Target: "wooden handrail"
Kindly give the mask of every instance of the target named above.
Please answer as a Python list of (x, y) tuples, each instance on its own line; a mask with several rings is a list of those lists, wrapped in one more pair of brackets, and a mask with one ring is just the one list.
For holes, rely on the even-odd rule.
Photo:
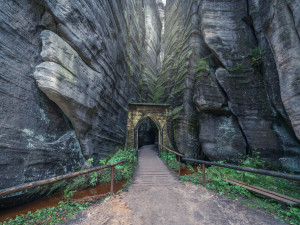
[(159, 144), (161, 146), (168, 151), (173, 153), (181, 157), (185, 156), (184, 155), (180, 153), (174, 151), (168, 148), (163, 145)]
[[(207, 161), (203, 160), (199, 160), (188, 158), (182, 158), (183, 160), (188, 161), (195, 162), (202, 165), (203, 179), (203, 186), (205, 186), (205, 165), (210, 165), (228, 168), (231, 169), (249, 172), (253, 173), (266, 175), (276, 177), (287, 179), (295, 180), (296, 181), (300, 181), (300, 175), (289, 174), (272, 171), (267, 170), (257, 169), (246, 167), (244, 167), (233, 165), (221, 163)], [(180, 165), (180, 158), (184, 156), (183, 155), (172, 150), (171, 150), (164, 146), (160, 144), (163, 148), (179, 156), (179, 167)], [(168, 153), (167, 155), (167, 164), (168, 162)], [(179, 169), (179, 176), (180, 174), (180, 167)]]
[(53, 183), (58, 181), (67, 179), (75, 177), (81, 175), (97, 171), (102, 170), (106, 168), (113, 167), (119, 164), (126, 162), (128, 160), (123, 160), (112, 164), (103, 166), (77, 172), (59, 176), (44, 180), (33, 182), (21, 185), (6, 189), (0, 192), (0, 197), (4, 196), (17, 192), (33, 188), (44, 185)]
[(266, 175), (276, 177), (300, 181), (300, 175), (296, 175), (283, 173), (273, 171), (258, 169), (246, 167), (244, 167), (233, 165), (221, 163), (207, 161), (201, 160), (197, 160), (189, 158), (183, 158), (183, 160), (188, 161), (195, 162), (200, 164), (211, 165), (216, 166), (223, 167), (236, 170), (244, 171), (253, 173)]
[(160, 146), (167, 150), (167, 156), (166, 161), (168, 166), (168, 152), (174, 153), (175, 155), (179, 156), (178, 159), (178, 174), (180, 177), (180, 173), (181, 167), (180, 169), (181, 163), (181, 159), (184, 155), (180, 153), (174, 151), (168, 148), (163, 145), (159, 144)]
[(138, 155), (139, 149), (137, 149), (132, 153), (131, 158), (132, 156), (132, 161), (133, 175), (134, 175), (135, 164), (134, 160), (135, 154), (137, 157), (137, 163), (138, 161)]
[(131, 156), (132, 157), (136, 155), (138, 156), (138, 153), (139, 149), (138, 149), (134, 150), (134, 151)]
[[(48, 179), (38, 181), (25, 184), (5, 189), (1, 191), (0, 192), (0, 197), (1, 197), (14, 193), (34, 188), (36, 187), (45, 185), (57, 182), (63, 180), (71, 178), (93, 172), (105, 169), (106, 168), (111, 168), (111, 174), (112, 172), (111, 181), (111, 194), (113, 194), (113, 171), (115, 166), (128, 161), (129, 160), (125, 159), (115, 163), (102, 166), (89, 169), (77, 172), (59, 176)], [(133, 157), (133, 172), (134, 170), (134, 156), (137, 155), (138, 157), (138, 149), (133, 152), (131, 156)]]

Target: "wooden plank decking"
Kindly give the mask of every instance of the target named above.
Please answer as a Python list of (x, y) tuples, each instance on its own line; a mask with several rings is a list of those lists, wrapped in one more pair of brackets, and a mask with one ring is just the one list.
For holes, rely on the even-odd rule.
[(174, 174), (163, 162), (158, 156), (157, 152), (152, 148), (149, 148), (145, 147), (139, 154), (139, 165), (136, 171), (135, 175), (135, 179), (133, 182), (133, 186), (139, 186), (144, 187), (148, 186), (150, 187), (161, 186), (180, 185), (179, 180)]

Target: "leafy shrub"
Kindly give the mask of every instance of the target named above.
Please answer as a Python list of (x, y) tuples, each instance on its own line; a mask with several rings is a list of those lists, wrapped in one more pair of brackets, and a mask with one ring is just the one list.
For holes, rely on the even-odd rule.
[[(116, 166), (115, 167), (114, 179), (117, 180), (129, 179), (132, 175), (132, 153), (133, 153), (135, 149), (128, 150), (126, 149), (119, 149), (111, 158), (105, 159), (100, 160), (99, 163), (101, 165), (112, 164), (120, 161), (125, 159), (128, 161), (127, 162), (120, 164)], [(106, 170), (105, 172), (101, 173), (101, 177), (100, 181), (103, 182), (109, 182), (110, 180), (110, 170)], [(136, 164), (137, 161), (136, 156), (134, 158)]]
[(198, 62), (196, 69), (192, 72), (197, 73), (198, 73), (202, 71), (205, 71), (207, 66), (207, 62), (206, 59), (200, 59)]
[[(208, 64), (206, 59), (200, 59), (198, 62), (196, 67), (195, 70), (193, 70), (195, 81), (196, 81), (200, 78), (201, 74), (201, 72), (206, 71), (207, 69), (207, 64)], [(202, 77), (203, 79), (203, 76)]]
[(90, 176), (91, 180), (90, 178), (90, 185), (92, 186), (96, 186), (98, 179), (98, 174), (96, 171), (90, 174)]
[[(168, 155), (168, 163), (169, 167), (173, 170), (176, 170), (177, 172), (178, 168), (178, 162), (176, 158), (176, 155), (172, 153), (169, 152)], [(167, 157), (167, 153), (165, 151), (161, 153), (161, 156), (162, 160), (166, 162)]]
[(249, 56), (251, 57), (252, 61), (251, 66), (256, 68), (260, 66), (263, 62), (265, 54), (264, 50), (263, 52), (259, 47), (252, 49), (248, 55)]
[(22, 215), (18, 216), (14, 219), (0, 223), (2, 225), (34, 225), (43, 224), (48, 225), (58, 223), (63, 221), (67, 219), (81, 211), (86, 209), (87, 208), (89, 204), (87, 203), (76, 203), (69, 201), (65, 202), (61, 201), (58, 206), (46, 208), (44, 209), (38, 210), (33, 213), (30, 210), (26, 215)]
[(244, 69), (242, 65), (241, 64), (237, 64), (234, 68), (231, 69), (234, 71), (243, 71)]

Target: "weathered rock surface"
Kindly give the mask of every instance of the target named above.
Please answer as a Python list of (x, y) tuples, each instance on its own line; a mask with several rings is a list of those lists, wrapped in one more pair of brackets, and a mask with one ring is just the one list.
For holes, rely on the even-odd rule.
[[(261, 73), (251, 66), (251, 58), (247, 56), (251, 50), (255, 48), (255, 38), (250, 28), (242, 19), (248, 15), (245, 6), (245, 1), (230, 1), (225, 4), (222, 2), (217, 2), (206, 0), (201, 7), (201, 27), (205, 42), (226, 68), (219, 68), (216, 72), (216, 76), (220, 84), (228, 97), (228, 103), (232, 112), (238, 119), (238, 121), (246, 136), (250, 149), (255, 148), (262, 153), (262, 157), (267, 157), (273, 154), (279, 155), (280, 153), (275, 133), (271, 128), (272, 113), (263, 84), (260, 77)], [(262, 142), (262, 136), (265, 140)]]
[[(162, 71), (158, 79), (163, 81), (165, 88), (160, 101), (168, 101), (173, 105), (175, 114), (180, 113), (173, 119), (174, 133), (173, 142), (181, 152), (195, 156), (203, 153), (211, 159), (216, 160), (226, 159), (226, 150), (233, 160), (237, 159), (239, 153), (246, 154), (256, 150), (260, 152), (261, 156), (277, 167), (299, 170), (299, 142), (290, 127), (292, 126), (297, 136), (297, 122), (299, 111), (299, 106), (297, 102), (298, 88), (297, 81), (299, 77), (296, 72), (299, 49), (298, 31), (299, 23), (296, 11), (299, 4), (295, 1), (283, 1), (284, 11), (280, 12), (279, 2), (275, 1), (244, 0), (234, 1), (214, 1), (210, 0), (196, 1), (174, 1), (167, 2), (166, 11), (166, 33), (164, 37), (165, 57)], [(184, 121), (184, 115), (189, 114), (194, 110), (188, 111), (193, 107), (185, 107), (193, 99), (198, 112), (197, 116), (199, 124), (199, 137), (201, 148), (197, 147), (193, 134), (189, 132), (187, 122), (178, 126), (176, 120)], [(231, 131), (231, 135), (220, 135), (220, 129), (225, 123)], [(293, 29), (286, 40), (284, 35), (289, 29)], [(287, 63), (285, 71), (280, 73), (283, 63)], [(218, 149), (226, 142), (223, 152)], [(194, 90), (194, 96), (188, 94), (190, 90)], [(185, 92), (184, 97), (176, 94)], [(191, 63), (193, 67), (183, 67)], [(291, 56), (294, 60), (285, 60)], [(197, 85), (188, 85), (189, 81)], [(286, 76), (289, 72), (295, 75)], [(183, 49), (190, 54), (185, 55)], [(271, 20), (274, 16), (278, 21)], [(281, 41), (281, 47), (276, 45)], [(283, 51), (283, 46), (289, 47)], [(201, 152), (195, 154), (196, 149)], [(191, 143), (183, 146), (182, 143)], [(188, 137), (183, 134), (189, 133)], [(291, 162), (289, 167), (287, 162)]]
[(0, 189), (1, 189), (73, 171), (81, 166), (84, 162), (84, 158), (81, 153), (81, 149), (73, 129), (68, 120), (57, 106), (52, 102), (38, 89), (33, 76), (34, 66), (42, 61), (39, 56), (40, 52), (40, 42), (38, 24), (39, 19), (38, 10), (38, 6), (27, 0), (20, 1), (0, 1), (1, 8), (0, 11), (1, 30), (0, 35), (0, 63), (1, 67), (0, 72), (1, 105), (0, 110), (0, 141), (1, 145), (0, 164)]
[(161, 72), (157, 80), (156, 93), (156, 98), (159, 102), (172, 104), (172, 112), (169, 119), (170, 136), (170, 140), (173, 144), (173, 147), (191, 157), (198, 157), (200, 145), (198, 134), (198, 120), (196, 114), (196, 109), (193, 100), (195, 84), (195, 79), (193, 71), (196, 67), (200, 55), (206, 55), (206, 48), (202, 44), (201, 36), (199, 35), (197, 9), (198, 7), (196, 1), (187, 0), (189, 1), (168, 1), (165, 10), (165, 34), (163, 38), (164, 42), (164, 59)]
[(155, 100), (156, 84), (157, 78), (159, 74), (161, 65), (160, 51), (161, 49), (161, 38), (162, 26), (159, 11), (157, 6), (156, 1), (150, 0), (144, 0), (145, 24), (145, 46), (143, 52), (142, 50), (142, 55), (141, 62), (143, 66), (142, 83), (141, 102), (151, 102)]
[[(84, 1), (70, 1), (62, 3), (61, 1), (44, 1), (44, 5), (51, 13), (57, 22), (58, 34), (74, 49), (66, 55), (54, 60), (52, 59), (63, 53), (58, 45), (52, 53), (48, 53), (46, 40), (42, 54), (47, 56), (42, 58), (49, 62), (55, 62), (71, 72), (71, 74), (62, 71), (60, 66), (55, 69), (54, 80), (48, 81), (43, 81), (43, 75), (47, 80), (48, 76), (38, 67), (37, 79), (40, 87), (64, 112), (70, 119), (78, 137), (85, 156), (99, 159), (124, 146), (126, 131), (127, 105), (129, 100), (140, 101), (149, 99), (149, 90), (154, 88), (150, 83), (155, 80), (160, 48), (160, 38), (161, 28), (160, 17), (155, 0), (149, 0), (142, 2), (133, 0), (120, 2), (116, 1), (97, 2), (92, 1), (88, 4)], [(43, 67), (48, 66), (45, 71), (49, 70), (49, 63), (40, 65)], [(70, 90), (60, 90), (67, 86)], [(62, 41), (61, 46), (67, 46)], [(55, 87), (58, 83), (61, 87)]]
[(211, 54), (209, 57), (199, 60), (198, 67), (195, 72), (195, 76), (197, 80), (194, 99), (194, 103), (199, 113), (198, 117), (199, 119), (199, 139), (201, 143), (202, 151), (210, 160), (218, 160), (222, 159), (227, 161), (236, 162), (240, 157), (245, 155), (246, 153), (247, 144), (237, 120), (228, 107), (228, 102), (227, 95), (222, 90), (216, 78), (216, 72), (213, 66), (210, 62), (213, 56)]
[(262, 21), (263, 31), (265, 36), (270, 44), (277, 67), (279, 76), (281, 95), (282, 101), (294, 129), (296, 136), (300, 139), (299, 105), (300, 100), (299, 77), (300, 66), (299, 61), (300, 55), (299, 22), (299, 16), (296, 12), (300, 7), (298, 1), (255, 1), (252, 5), (254, 10), (258, 10), (257, 16)]
[(126, 43), (127, 61), (129, 68), (129, 84), (128, 88), (129, 94), (129, 102), (151, 102), (155, 101), (157, 79), (160, 69), (163, 57), (161, 45), (162, 45), (161, 40), (162, 27), (161, 18), (164, 13), (164, 6), (158, 3), (158, 6), (155, 0), (146, 0), (144, 1), (133, 0), (129, 1), (126, 1), (126, 9), (124, 13), (127, 26), (127, 38)]
[(56, 103), (70, 120), (77, 136), (80, 141), (84, 157), (89, 157), (96, 154), (97, 150), (99, 144), (97, 140), (93, 140), (97, 135), (98, 130), (97, 127), (103, 120), (103, 114), (100, 109), (103, 105), (101, 97), (105, 96), (104, 77), (103, 73), (96, 72), (86, 65), (74, 49), (57, 35), (50, 31), (43, 31), (41, 34), (43, 45), (41, 55), (44, 62), (37, 66), (34, 75), (38, 85), (39, 89), (45, 93), (49, 99)]
[[(285, 156), (280, 159), (285, 168), (293, 169), (299, 170), (300, 161), (299, 154), (299, 136), (298, 141), (295, 136), (296, 132), (295, 119), (292, 123), (292, 118), (286, 107), (286, 103), (283, 104), (284, 100), (283, 96), (286, 96), (291, 91), (295, 94), (294, 99), (299, 95), (295, 88), (298, 85), (291, 85), (294, 87), (284, 86), (281, 81), (283, 77), (290, 76), (288, 71), (280, 72), (282, 64), (277, 61), (276, 56), (281, 55), (280, 59), (285, 62), (290, 63), (289, 68), (292, 70), (296, 68), (297, 63), (293, 65), (293, 62), (282, 58), (287, 54), (286, 51), (294, 52), (299, 54), (299, 40), (294, 43), (292, 48), (288, 47), (284, 44), (286, 40), (290, 39), (295, 33), (295, 29), (296, 29), (299, 34), (299, 15), (295, 12), (299, 7), (299, 3), (296, 1), (282, 1), (282, 4), (276, 1), (265, 1), (249, 0), (249, 13), (253, 19), (253, 23), (260, 48), (265, 52), (265, 55), (262, 69), (265, 82), (265, 87), (272, 105), (276, 111), (276, 120), (273, 127), (279, 138), (280, 145), (284, 150)], [(285, 28), (294, 30), (294, 31), (285, 33), (284, 29), (277, 24), (277, 27), (269, 28), (272, 17), (276, 18), (280, 17), (281, 22), (292, 25), (289, 28), (285, 27)], [(282, 52), (275, 54), (273, 46), (276, 45), (283, 45)], [(290, 9), (292, 13), (282, 14), (281, 10), (278, 11), (278, 7), (282, 8), (283, 11), (287, 12), (286, 3), (288, 3), (288, 12)], [(278, 43), (271, 42), (269, 37), (275, 35), (271, 38), (278, 38)], [(299, 74), (293, 74), (291, 79), (299, 79)], [(272, 12), (276, 8), (278, 12)], [(286, 121), (282, 122), (282, 117)], [(279, 22), (273, 21), (273, 24)], [(295, 104), (293, 107), (298, 108)], [(286, 33), (288, 35), (283, 38)], [(293, 131), (294, 128), (295, 134)]]
[(235, 162), (239, 154), (251, 154), (255, 149), (275, 167), (300, 171), (300, 27), (299, 0), (230, 0), (226, 1), (204, 0), (169, 0), (165, 7), (160, 0), (95, 1), (49, 0), (36, 1), (22, 0), (0, 1), (1, 6), (0, 13), (0, 91), (0, 140), (1, 144), (0, 169), (0, 189), (65, 173), (79, 169), (87, 158), (94, 157), (96, 162), (124, 145), (125, 139), (128, 101), (141, 102), (169, 103), (171, 107), (167, 126), (170, 140), (174, 148), (188, 156), (216, 160), (229, 159)]
[(126, 59), (129, 69), (129, 85), (127, 86), (129, 99), (130, 102), (138, 102), (142, 100), (142, 96), (141, 93), (143, 89), (142, 75), (143, 71), (142, 57), (142, 53), (145, 47), (145, 37), (146, 33), (145, 28), (145, 13), (144, 9), (143, 2), (134, 0), (135, 1), (125, 1), (126, 3), (124, 13), (127, 28), (126, 47)]
[[(126, 131), (127, 105), (130, 97), (139, 99), (141, 93), (139, 83), (143, 69), (141, 63), (143, 51), (145, 47), (145, 16), (143, 10), (144, 6), (143, 2), (134, 0), (124, 1), (47, 1), (23, 1), (1, 1), (1, 36), (0, 45), (3, 50), (0, 54), (1, 74), (1, 135), (0, 189), (28, 182), (47, 178), (80, 169), (85, 162), (87, 158), (94, 157), (97, 164), (99, 158), (107, 156), (124, 146)], [(159, 17), (155, 0), (148, 1), (149, 10), (154, 12)], [(160, 43), (160, 30), (156, 41)], [(156, 32), (156, 27), (152, 27), (152, 33)]]
[[(60, 51), (59, 46), (51, 53), (47, 50), (47, 46), (54, 42), (49, 41), (49, 43), (45, 40), (42, 54), (43, 60), (54, 62), (61, 66), (54, 68), (55, 72), (50, 75), (51, 71), (49, 67), (50, 63), (43, 64), (49, 75), (53, 77), (52, 84), (44, 84), (43, 90), (49, 97), (52, 93), (52, 99), (65, 113), (70, 119), (78, 137), (84, 153), (85, 157), (94, 157), (96, 163), (100, 157), (104, 157), (113, 152), (124, 145), (125, 138), (127, 107), (128, 98), (126, 86), (128, 85), (128, 69), (126, 59), (126, 51), (125, 46), (127, 34), (127, 27), (123, 12), (125, 9), (125, 3), (118, 4), (114, 1), (106, 1), (101, 3), (97, 1), (85, 2), (87, 1), (44, 1), (44, 5), (51, 13), (57, 22), (58, 33), (74, 50), (70, 50), (61, 40), (60, 44), (66, 48)], [(42, 70), (39, 70), (39, 86), (43, 86), (41, 78), (43, 75)], [(57, 89), (54, 85), (60, 86)], [(57, 94), (60, 88), (61, 93)], [(59, 58), (60, 54), (64, 55)], [(46, 73), (44, 76), (49, 77)], [(51, 92), (55, 89), (55, 93)]]
[(246, 143), (238, 125), (236, 118), (232, 115), (228, 115), (227, 117), (223, 115), (217, 115), (206, 113), (201, 113), (199, 118), (200, 130), (199, 139), (201, 143), (203, 153), (211, 160), (215, 160), (217, 161), (221, 159), (226, 160), (232, 162), (237, 162), (239, 158), (246, 154)]

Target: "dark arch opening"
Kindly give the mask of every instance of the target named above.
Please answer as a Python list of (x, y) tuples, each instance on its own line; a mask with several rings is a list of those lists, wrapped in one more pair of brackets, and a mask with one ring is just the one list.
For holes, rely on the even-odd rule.
[(156, 144), (159, 142), (159, 132), (158, 128), (156, 124), (152, 119), (148, 117), (149, 118), (144, 119), (140, 126), (138, 128), (138, 148), (143, 147), (141, 146)]

